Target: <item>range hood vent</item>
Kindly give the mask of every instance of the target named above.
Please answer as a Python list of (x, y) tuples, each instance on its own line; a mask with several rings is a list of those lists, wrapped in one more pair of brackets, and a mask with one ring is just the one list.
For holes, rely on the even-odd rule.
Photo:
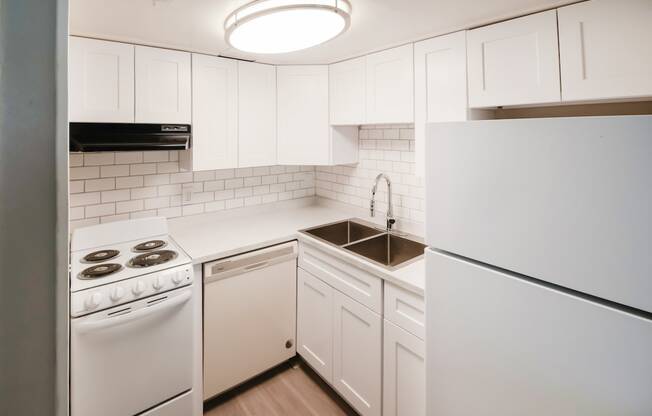
[(92, 123), (70, 122), (69, 147), (72, 152), (126, 151), (159, 150), (182, 150), (191, 148), (191, 126), (187, 124), (142, 124), (120, 123)]

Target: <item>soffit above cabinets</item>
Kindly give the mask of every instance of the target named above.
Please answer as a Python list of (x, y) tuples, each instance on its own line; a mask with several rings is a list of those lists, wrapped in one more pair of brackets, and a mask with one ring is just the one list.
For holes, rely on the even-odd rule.
[(257, 55), (240, 52), (229, 47), (225, 41), (223, 23), (229, 13), (251, 0), (70, 0), (70, 34), (76, 35), (234, 57), (275, 64), (327, 64), (438, 35), (494, 22), (533, 12), (556, 7), (575, 2), (571, 0), (389, 0), (351, 0), (353, 11), (350, 29), (338, 38), (319, 46), (291, 53), (274, 55)]

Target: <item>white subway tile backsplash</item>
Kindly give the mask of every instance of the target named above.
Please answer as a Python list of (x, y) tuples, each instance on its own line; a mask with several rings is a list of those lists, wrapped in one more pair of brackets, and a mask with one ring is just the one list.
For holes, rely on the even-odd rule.
[[(178, 152), (158, 152), (120, 152), (77, 154), (70, 154), (70, 199), (71, 203), (70, 218), (72, 227), (157, 215), (169, 218), (275, 202), (281, 200), (310, 196), (315, 194), (315, 168), (311, 166), (273, 166), (193, 172), (179, 172)], [(191, 191), (190, 199), (182, 202), (182, 192)]]
[[(315, 191), (318, 196), (366, 208), (369, 203), (374, 178), (381, 172), (386, 173), (393, 182), (394, 209), (396, 218), (418, 223), (424, 222), (424, 197), (423, 180), (415, 175), (414, 130), (412, 125), (385, 125), (381, 126), (362, 126), (359, 131), (359, 163), (354, 166), (317, 167), (314, 181)], [(387, 200), (386, 185), (382, 181), (376, 196), (378, 213), (384, 214), (387, 209)], [(302, 194), (301, 190), (294, 190), (295, 195)], [(291, 185), (288, 189), (292, 189), (295, 185)]]
[(100, 166), (100, 176), (104, 178), (109, 177), (130, 176), (130, 169), (129, 165), (109, 165), (105, 166)]
[(130, 200), (131, 197), (129, 189), (120, 189), (122, 190), (104, 191), (101, 194), (101, 202), (104, 203), (120, 201), (125, 201)]
[(114, 153), (108, 152), (103, 152), (101, 153), (85, 153), (83, 157), (84, 161), (84, 166), (113, 165), (115, 162)]
[(96, 179), (86, 180), (84, 188), (85, 192), (91, 192), (109, 190), (115, 189), (116, 185), (114, 178), (107, 178), (103, 179)]
[(143, 162), (143, 152), (116, 152), (115, 155), (115, 164), (135, 164)]
[(99, 178), (100, 174), (100, 169), (96, 166), (92, 167), (71, 167), (69, 170), (69, 179), (72, 180), (88, 179)]

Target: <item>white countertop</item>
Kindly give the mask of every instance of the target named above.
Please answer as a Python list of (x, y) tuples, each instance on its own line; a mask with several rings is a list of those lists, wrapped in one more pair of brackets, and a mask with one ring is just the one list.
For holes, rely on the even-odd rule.
[[(169, 227), (171, 236), (191, 258), (194, 264), (202, 263), (297, 239), (299, 230), (354, 217), (360, 217), (360, 209), (336, 203), (320, 203), (315, 199), (305, 199), (241, 209), (177, 218), (169, 220)], [(421, 259), (393, 271), (388, 270), (363, 259), (309, 237), (302, 238), (309, 238), (326, 250), (383, 278), (407, 289), (423, 295), (425, 280), (425, 262)]]

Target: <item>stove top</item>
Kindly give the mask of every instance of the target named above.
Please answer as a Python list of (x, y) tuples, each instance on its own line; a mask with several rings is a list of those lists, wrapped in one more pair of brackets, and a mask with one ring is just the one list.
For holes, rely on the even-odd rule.
[(71, 252), (71, 291), (75, 292), (158, 271), (190, 263), (190, 259), (176, 244), (168, 235), (147, 238), (76, 251)]

